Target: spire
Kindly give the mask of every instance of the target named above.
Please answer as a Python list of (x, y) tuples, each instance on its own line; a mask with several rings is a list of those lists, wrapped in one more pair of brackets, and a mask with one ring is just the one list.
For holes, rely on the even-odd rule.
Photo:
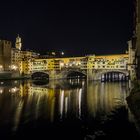
[(19, 33), (16, 39), (16, 44), (15, 42), (16, 49), (21, 50), (22, 45), (21, 40), (21, 36), (20, 38)]

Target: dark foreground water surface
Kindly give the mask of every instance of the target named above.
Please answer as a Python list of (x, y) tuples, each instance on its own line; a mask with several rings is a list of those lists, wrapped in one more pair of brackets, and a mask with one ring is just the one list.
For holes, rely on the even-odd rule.
[(129, 109), (126, 102), (126, 98), (129, 94), (128, 83), (121, 83), (116, 82), (112, 83), (105, 83), (89, 81), (77, 79), (72, 80), (54, 81), (46, 82), (46, 83), (27, 81), (0, 81), (0, 139), (9, 139), (13, 138), (22, 139), (34, 138), (52, 140), (62, 139), (81, 140), (95, 140), (106, 139), (110, 140), (119, 139), (127, 139), (127, 138), (136, 140), (140, 138), (136, 129), (135, 124), (134, 118)]

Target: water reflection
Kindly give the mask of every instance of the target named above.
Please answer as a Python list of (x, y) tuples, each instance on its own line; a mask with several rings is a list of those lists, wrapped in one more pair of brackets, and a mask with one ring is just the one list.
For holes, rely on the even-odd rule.
[(20, 128), (31, 122), (35, 122), (35, 123), (39, 120), (43, 120), (49, 123), (55, 123), (67, 119), (71, 120), (76, 119), (83, 120), (104, 119), (107, 115), (111, 114), (113, 110), (122, 106), (127, 107), (125, 99), (129, 94), (128, 90), (127, 83), (105, 83), (88, 81), (84, 80), (74, 79), (73, 80), (69, 79), (68, 81), (63, 80), (61, 81), (51, 81), (44, 85), (37, 85), (31, 81), (19, 81), (8, 83), (4, 82), (0, 87), (0, 130), (1, 130), (7, 133), (12, 131), (16, 131)]
[(103, 117), (103, 113), (105, 115), (111, 113), (111, 111), (120, 106), (126, 106), (126, 100), (125, 100), (129, 93), (127, 90), (127, 84), (125, 83), (102, 83), (90, 82), (88, 83), (87, 94), (87, 105), (89, 116), (98, 117)]

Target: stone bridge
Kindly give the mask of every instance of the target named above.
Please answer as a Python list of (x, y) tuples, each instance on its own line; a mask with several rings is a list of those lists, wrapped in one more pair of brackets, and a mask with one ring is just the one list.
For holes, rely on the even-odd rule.
[(28, 69), (27, 73), (30, 75), (35, 75), (36, 72), (44, 77), (46, 73), (46, 77), (49, 77), (49, 79), (62, 79), (66, 78), (73, 73), (76, 73), (84, 77), (85, 76), (88, 80), (92, 80), (111, 79), (126, 79), (130, 78), (130, 80), (132, 80), (136, 77), (135, 74), (135, 67), (134, 63), (135, 57), (135, 52), (132, 48), (130, 42), (129, 45), (128, 53), (124, 54), (106, 55), (99, 55), (97, 56), (93, 55), (82, 57), (77, 57), (61, 58), (41, 59), (35, 59), (29, 62), (31, 63), (26, 66), (30, 66)]
[(44, 74), (43, 73), (48, 75), (49, 79), (64, 79), (68, 77), (68, 75), (72, 74), (73, 73), (77, 73), (87, 76), (87, 70), (75, 69), (65, 69), (61, 70), (55, 70), (49, 71), (51, 70), (41, 71), (33, 71), (31, 75), (34, 75), (38, 73), (39, 75), (39, 73), (42, 74), (40, 73)]
[(48, 75), (49, 79), (66, 79), (68, 76), (69, 75), (73, 73), (77, 73), (81, 74), (86, 77), (87, 77), (88, 80), (101, 80), (102, 76), (106, 74), (114, 73), (118, 73), (119, 75), (119, 73), (127, 77), (129, 77), (129, 72), (128, 70), (124, 70), (118, 69), (119, 70), (106, 69), (90, 70), (84, 69), (86, 70), (80, 69), (67, 69), (63, 70), (59, 70), (55, 71), (57, 70), (49, 71), (35, 71), (31, 74), (33, 75), (37, 73), (43, 74), (43, 73), (47, 75)]

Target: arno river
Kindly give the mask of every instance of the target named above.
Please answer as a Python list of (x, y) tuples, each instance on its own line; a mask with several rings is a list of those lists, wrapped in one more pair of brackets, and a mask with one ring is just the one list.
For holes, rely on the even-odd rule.
[(55, 139), (66, 139), (79, 140), (108, 139), (122, 139), (120, 138), (140, 139), (137, 132), (134, 119), (127, 105), (126, 98), (129, 94), (128, 83), (126, 82), (114, 82), (110, 83), (96, 82), (77, 79), (71, 80), (65, 80), (51, 81), (44, 83), (30, 81), (0, 81), (0, 138), (27, 138), (31, 137), (34, 138)]

